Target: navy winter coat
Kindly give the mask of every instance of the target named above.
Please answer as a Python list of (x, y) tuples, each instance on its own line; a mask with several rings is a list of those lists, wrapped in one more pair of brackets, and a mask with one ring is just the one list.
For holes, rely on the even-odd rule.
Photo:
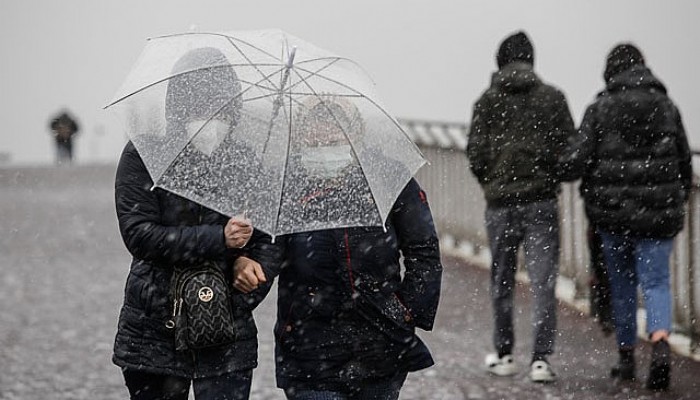
[(691, 158), (687, 139), (678, 109), (667, 95), (665, 86), (644, 65), (637, 65), (616, 75), (609, 81), (606, 89), (587, 110), (580, 128), (572, 170), (582, 174), (581, 193), (585, 201), (586, 213), (592, 225), (612, 233), (641, 237), (673, 237), (682, 229), (684, 222), (684, 204), (690, 189), (692, 177)]
[[(442, 267), (440, 260), (438, 240), (425, 194), (415, 180), (411, 180), (401, 193), (389, 215), (386, 232), (380, 227), (345, 228), (299, 233), (279, 238), (284, 248), (284, 260), (279, 278), (278, 314), (275, 330), (277, 378), (279, 387), (345, 391), (359, 388), (367, 380), (390, 377), (398, 373), (422, 369), (434, 364), (427, 348), (414, 332), (416, 327), (426, 330), (432, 329), (440, 293)], [(405, 269), (402, 277), (399, 259), (402, 255)]]
[(153, 183), (133, 144), (127, 143), (117, 169), (115, 185), (115, 199), (120, 231), (126, 246), (133, 258), (125, 289), (124, 302), (120, 314), (112, 361), (119, 366), (137, 369), (152, 373), (181, 376), (186, 378), (216, 376), (227, 372), (254, 368), (257, 364), (257, 330), (251, 313), (270, 289), (271, 282), (247, 296), (232, 288), (237, 339), (233, 344), (205, 350), (182, 352), (175, 351), (174, 332), (165, 325), (172, 312), (172, 302), (169, 296), (173, 265), (194, 265), (204, 260), (215, 260), (231, 279), (231, 264), (236, 257), (244, 254), (260, 262), (267, 276), (275, 276), (279, 260), (278, 247), (270, 245), (270, 238), (256, 230), (244, 250), (226, 249), (223, 228), (229, 218), (161, 189), (151, 190)]

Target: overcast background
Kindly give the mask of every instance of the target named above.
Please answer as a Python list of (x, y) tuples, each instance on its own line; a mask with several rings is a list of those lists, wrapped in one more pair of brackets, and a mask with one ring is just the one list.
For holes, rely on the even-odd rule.
[(619, 41), (633, 41), (641, 48), (651, 68), (667, 86), (683, 115), (692, 147), (700, 150), (700, 57), (698, 53), (700, 3), (694, 0), (653, 1), (649, 0), (510, 0), (506, 1), (410, 0), (277, 0), (234, 1), (132, 0), (107, 1), (87, 0), (2, 0), (0, 7), (0, 153), (10, 154), (11, 164), (48, 164), (53, 162), (53, 144), (47, 128), (48, 118), (65, 106), (79, 119), (82, 129), (76, 145), (76, 160), (81, 163), (116, 161), (126, 136), (103, 106), (110, 100), (139, 54), (147, 37), (187, 31), (194, 25), (200, 31), (213, 31), (279, 28), (360, 63), (374, 79), (388, 112), (398, 117), (465, 122), (470, 119), (472, 103), (485, 88), (495, 67), (494, 54), (502, 38), (516, 30), (525, 28), (535, 45), (535, 68), (543, 79), (566, 92), (575, 121), (579, 121), (587, 104), (601, 88), (605, 54)]

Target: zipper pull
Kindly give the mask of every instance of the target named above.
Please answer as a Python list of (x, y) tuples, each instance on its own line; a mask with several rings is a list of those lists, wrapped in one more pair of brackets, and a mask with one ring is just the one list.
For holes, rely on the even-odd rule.
[(178, 305), (178, 301), (176, 298), (173, 303), (173, 309), (172, 318), (168, 320), (165, 324), (166, 328), (171, 329), (175, 328), (175, 317), (179, 314), (177, 313)]
[(181, 315), (183, 299), (181, 298), (179, 299), (178, 299), (177, 316), (179, 316)]

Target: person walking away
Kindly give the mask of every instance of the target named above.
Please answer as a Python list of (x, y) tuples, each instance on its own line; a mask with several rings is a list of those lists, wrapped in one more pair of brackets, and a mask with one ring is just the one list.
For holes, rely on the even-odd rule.
[(654, 390), (666, 390), (670, 383), (670, 349), (668, 341), (672, 320), (669, 275), (669, 259), (675, 235), (684, 227), (685, 206), (692, 183), (691, 154), (679, 111), (668, 95), (666, 87), (649, 69), (640, 50), (632, 44), (626, 43), (614, 47), (607, 56), (604, 77), (606, 87), (586, 110), (571, 156), (573, 171), (581, 171), (582, 182), (580, 189), (588, 219), (600, 234), (611, 286), (614, 321), (620, 360), (612, 370), (612, 375), (623, 380), (635, 380), (634, 350), (637, 338), (637, 285), (641, 286), (647, 313), (646, 330), (653, 345), (647, 387)]
[(55, 140), (56, 148), (56, 165), (72, 164), (73, 156), (73, 138), (79, 131), (79, 126), (75, 119), (67, 111), (63, 111), (51, 119), (49, 126)]
[(468, 141), (467, 154), (471, 169), (483, 189), (487, 205), (485, 219), (492, 259), (491, 268), (491, 290), (494, 323), (493, 342), (497, 353), (486, 356), (486, 369), (496, 376), (509, 376), (518, 373), (514, 358), (513, 299), (518, 247), (523, 245), (525, 265), (531, 281), (530, 290), (534, 299), (534, 310), (532, 318), (533, 343), (529, 377), (533, 382), (551, 382), (556, 378), (548, 357), (553, 351), (556, 334), (556, 310), (555, 287), (558, 271), (559, 247), (558, 205), (557, 196), (560, 190), (560, 179), (558, 172), (559, 157), (574, 129), (573, 121), (564, 95), (558, 89), (542, 82), (534, 71), (534, 49), (525, 32), (520, 31), (509, 36), (501, 43), (496, 56), (498, 70), (493, 74), (491, 84), (474, 105)]
[[(283, 248), (284, 260), (278, 280), (278, 311), (274, 334), (277, 384), (291, 400), (331, 399), (336, 400), (396, 400), (409, 372), (426, 368), (434, 364), (429, 350), (415, 333), (416, 328), (432, 330), (440, 293), (442, 269), (438, 241), (426, 195), (412, 178), (398, 197), (387, 219), (386, 226), (325, 229), (281, 236), (279, 240)], [(325, 97), (300, 118), (303, 147), (293, 149), (291, 170), (302, 172), (292, 182), (296, 189), (286, 201), (293, 202), (299, 208), (300, 218), (306, 221), (325, 222), (339, 219), (338, 213), (363, 215), (376, 207), (369, 192), (344, 188), (340, 183), (357, 180), (356, 174), (363, 174), (346, 137), (361, 137), (363, 123), (357, 120), (355, 106), (340, 99)], [(250, 273), (247, 279), (241, 279), (236, 287), (244, 291), (258, 283)], [(406, 271), (401, 275), (400, 256)]]
[[(249, 220), (239, 217), (230, 218), (171, 192), (155, 187), (141, 156), (131, 141), (125, 146), (117, 168), (115, 183), (115, 200), (120, 232), (132, 259), (125, 286), (124, 303), (121, 309), (114, 347), (113, 362), (121, 369), (132, 400), (173, 399), (186, 400), (192, 384), (196, 400), (248, 399), (251, 387), (252, 371), (257, 364), (257, 330), (252, 312), (268, 292), (280, 263), (278, 247), (273, 245), (269, 236), (253, 228)], [(220, 107), (221, 101), (211, 100), (235, 98), (241, 87), (232, 67), (202, 69), (172, 78), (168, 81), (165, 109), (168, 124), (165, 134), (193, 138), (182, 151), (183, 157), (202, 161), (197, 166), (206, 169), (206, 158), (222, 156), (222, 143), (238, 123), (240, 103), (228, 102), (226, 107)], [(235, 341), (209, 347), (181, 350), (176, 345), (173, 298), (173, 278), (178, 270), (195, 268), (204, 263), (213, 264), (223, 273), (228, 284), (232, 286), (234, 274), (253, 273), (261, 278), (260, 282), (246, 294), (232, 290), (231, 299)], [(189, 70), (203, 59), (215, 65), (228, 65), (224, 55), (215, 48), (197, 48), (185, 54), (175, 65), (174, 72)], [(156, 134), (138, 139), (144, 144), (164, 140)], [(169, 167), (176, 172), (180, 168), (190, 171), (177, 161)], [(210, 123), (202, 127), (202, 119)]]

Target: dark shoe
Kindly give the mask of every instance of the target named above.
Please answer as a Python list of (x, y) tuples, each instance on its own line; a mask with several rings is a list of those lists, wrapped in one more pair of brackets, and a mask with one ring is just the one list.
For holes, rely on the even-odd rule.
[(636, 381), (635, 372), (635, 368), (634, 363), (629, 364), (627, 363), (619, 363), (611, 369), (611, 377), (625, 381)]
[(620, 349), (619, 352), (620, 357), (619, 358), (618, 364), (611, 369), (611, 377), (625, 381), (632, 381), (636, 380), (635, 373), (634, 349)]
[(670, 383), (670, 346), (666, 340), (661, 340), (653, 344), (653, 345), (649, 376), (647, 383), (647, 388), (652, 390), (659, 391), (667, 390)]

